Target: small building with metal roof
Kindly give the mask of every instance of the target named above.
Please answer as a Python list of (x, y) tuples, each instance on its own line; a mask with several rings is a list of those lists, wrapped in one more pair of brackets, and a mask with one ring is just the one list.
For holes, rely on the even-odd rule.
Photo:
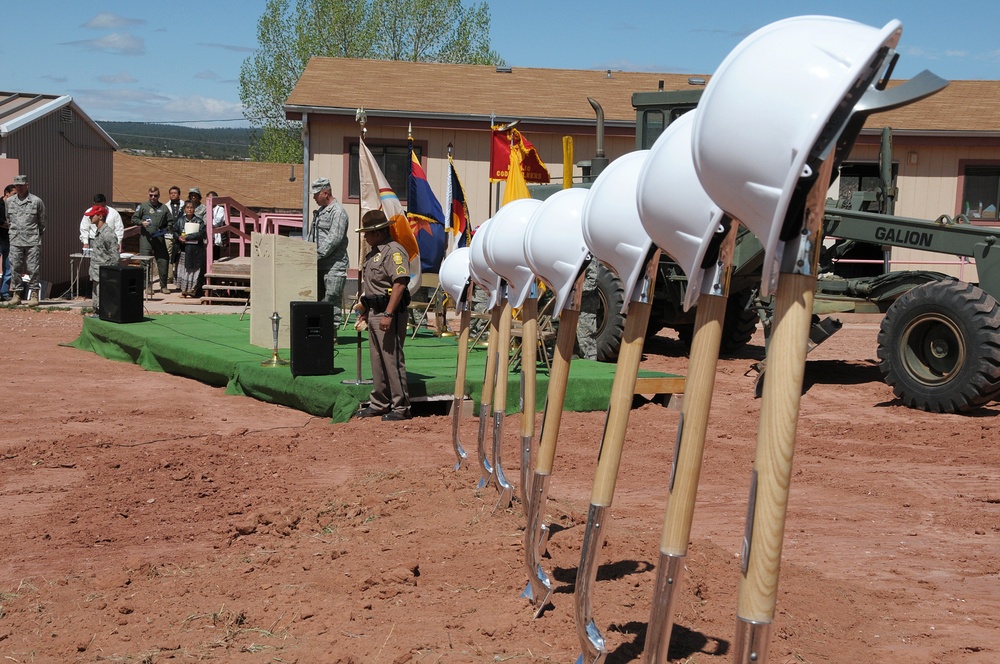
[(75, 103), (71, 96), (0, 91), (0, 178), (4, 178), (3, 187), (11, 182), (15, 173), (28, 175), (29, 190), (46, 204), (47, 226), (42, 245), (41, 278), (55, 287), (50, 296), (59, 296), (55, 290), (66, 287), (70, 280), (69, 254), (80, 251), (79, 223), (83, 213), (92, 203), (95, 193), (103, 193), (111, 201), (113, 184), (113, 156), (118, 147), (117, 143)]

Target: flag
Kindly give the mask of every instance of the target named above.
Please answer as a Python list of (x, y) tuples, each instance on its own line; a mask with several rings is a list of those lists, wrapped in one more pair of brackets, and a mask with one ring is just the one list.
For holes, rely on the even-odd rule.
[(531, 198), (524, 175), (523, 168), (523, 160), (524, 156), (521, 150), (512, 144), (509, 157), (509, 166), (502, 204), (505, 205), (513, 200)]
[(548, 183), (550, 179), (549, 173), (537, 150), (517, 129), (511, 128), (505, 131), (500, 131), (496, 126), (492, 128), (492, 136), (490, 154), (490, 181), (506, 181), (509, 176), (510, 155), (513, 149), (521, 152), (521, 165), (523, 177), (526, 182), (536, 183)]
[(459, 236), (456, 243), (457, 248), (467, 246), (471, 239), (471, 230), (469, 222), (470, 216), (463, 188), (454, 167), (454, 162), (449, 154), (449, 186), (448, 198), (451, 203), (451, 211), (449, 227), (453, 234)]
[(444, 256), (447, 236), (444, 225), (444, 213), (427, 180), (426, 176), (414, 151), (411, 137), (409, 141), (410, 167), (408, 176), (407, 215), (419, 248), (422, 272), (438, 273)]
[[(418, 267), (420, 263), (415, 260), (419, 254), (419, 249), (408, 219), (398, 198), (391, 188), (373, 156), (362, 140), (359, 147), (359, 162), (362, 217), (365, 211), (381, 209), (391, 222), (390, 229), (392, 237), (395, 241), (402, 245), (409, 255), (412, 267), (415, 262)], [(419, 282), (419, 269), (416, 276)]]

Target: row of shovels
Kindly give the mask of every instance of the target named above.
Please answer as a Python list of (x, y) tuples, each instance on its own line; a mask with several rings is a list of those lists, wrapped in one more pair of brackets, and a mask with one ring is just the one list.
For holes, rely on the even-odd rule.
[[(459, 437), (460, 400), (464, 398), (473, 287), (483, 288), (489, 296), (490, 330), (477, 439), (479, 487), (497, 487), (497, 508), (510, 506), (516, 489), (503, 471), (502, 448), (513, 309), (521, 308), (522, 393), (520, 498), (525, 512), (524, 562), (528, 583), (524, 593), (538, 618), (548, 603), (554, 583), (542, 564), (548, 533), (544, 518), (578, 323), (584, 274), (589, 261), (602, 261), (619, 276), (626, 292), (625, 323), (595, 474), (575, 586), (574, 611), (583, 664), (603, 662), (608, 650), (593, 617), (593, 598), (607, 515), (613, 500), (661, 252), (673, 259), (687, 275), (684, 309), (697, 305), (688, 372), (676, 440), (645, 647), (645, 662), (666, 662), (676, 599), (690, 535), (716, 373), (737, 225), (742, 222), (766, 247), (761, 293), (774, 296), (774, 324), (767, 352), (768, 375), (762, 396), (756, 453), (751, 475), (739, 581), (734, 661), (738, 664), (765, 663), (775, 607), (785, 518), (827, 189), (869, 114), (908, 104), (940, 90), (947, 83), (927, 72), (891, 89), (885, 89), (902, 26), (895, 20), (880, 29), (837, 18), (808, 16), (783, 20), (758, 30), (736, 47), (712, 77), (697, 109), (669, 123), (651, 150), (632, 152), (612, 162), (587, 189), (566, 189), (542, 201), (523, 199), (506, 204), (478, 228), (469, 247), (453, 251), (441, 265), (440, 280), (461, 313), (452, 431), (457, 471), (467, 457)], [(554, 296), (552, 315), (559, 321), (540, 431), (535, 446), (535, 384), (539, 283)]]

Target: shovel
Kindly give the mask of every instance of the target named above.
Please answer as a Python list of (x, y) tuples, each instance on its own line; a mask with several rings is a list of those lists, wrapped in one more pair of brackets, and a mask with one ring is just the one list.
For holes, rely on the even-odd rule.
[(471, 281), (466, 290), (468, 297), (457, 302), (456, 307), (460, 314), (460, 328), (458, 340), (458, 355), (452, 412), (452, 432), (453, 446), (456, 457), (455, 471), (459, 470), (466, 459), (467, 455), (460, 441), (459, 430), (462, 403), (465, 395), (465, 385), (468, 355), (468, 348), (470, 333), (471, 312), (468, 302), (471, 298), (472, 286)]
[(612, 502), (639, 367), (652, 303), (652, 290), (658, 266), (660, 249), (652, 249), (646, 260), (643, 278), (633, 292), (628, 307), (624, 329), (595, 476), (575, 588), (575, 617), (582, 653), (577, 660), (577, 664), (600, 664), (607, 656), (604, 639), (593, 619), (592, 592), (596, 579), (604, 537), (603, 531), (606, 513)]
[(751, 480), (743, 542), (741, 572), (738, 591), (736, 636), (734, 642), (734, 663), (766, 662), (770, 629), (774, 614), (797, 423), (812, 314), (818, 255), (826, 195), (834, 162), (832, 153), (820, 165), (816, 182), (807, 195), (802, 229), (797, 239), (787, 243), (775, 292), (775, 308), (772, 335), (767, 354), (769, 377), (764, 385), (758, 432), (758, 440)]
[(521, 408), (520, 439), (521, 443), (520, 484), (521, 500), (525, 514), (529, 514), (529, 503), (532, 460), (534, 456), (534, 423), (536, 408), (536, 356), (538, 340), (538, 308), (537, 285), (533, 283), (531, 289), (521, 308), (522, 329), (521, 338), (521, 353), (520, 390)]
[(568, 382), (570, 366), (574, 350), (581, 305), (584, 275), (582, 271), (559, 317), (555, 354), (552, 360), (535, 465), (528, 499), (526, 503), (527, 525), (525, 532), (525, 559), (529, 581), (522, 594), (535, 608), (535, 618), (541, 615), (552, 593), (552, 580), (541, 564), (541, 557), (545, 551), (548, 529), (542, 522), (554, 460)]
[(511, 503), (514, 488), (507, 479), (502, 467), (502, 437), (505, 414), (509, 372), (508, 364), (511, 335), (512, 312), (509, 300), (507, 282), (501, 282), (499, 300), (496, 307), (500, 312), (497, 330), (497, 341), (494, 353), (496, 375), (493, 399), (493, 426), (492, 431), (493, 473), (500, 495), (493, 511), (502, 506), (506, 509)]
[(487, 456), (485, 436), (486, 432), (487, 414), (491, 411), (497, 371), (496, 349), (498, 340), (501, 311), (499, 306), (494, 306), (491, 313), (486, 363), (479, 415), (479, 424), (477, 442), (477, 453), (482, 471), (482, 475), (477, 485), (478, 488), (486, 488), (495, 477), (494, 467)]
[(661, 538), (656, 579), (644, 650), (646, 664), (663, 664), (667, 662), (671, 630), (673, 625), (673, 608), (687, 551), (702, 461), (708, 418), (711, 405), (728, 296), (729, 277), (735, 243), (737, 224), (732, 223), (724, 239), (714, 268), (704, 276), (709, 292), (703, 292), (698, 300), (682, 409), (679, 422), (673, 464), (668, 485), (668, 500)]

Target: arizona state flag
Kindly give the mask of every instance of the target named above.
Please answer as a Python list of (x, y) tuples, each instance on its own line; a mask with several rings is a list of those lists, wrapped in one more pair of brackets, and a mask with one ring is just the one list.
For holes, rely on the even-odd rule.
[(536, 148), (516, 129), (512, 128), (505, 131), (500, 131), (494, 126), (492, 133), (490, 156), (490, 180), (495, 182), (502, 181), (507, 181), (510, 175), (511, 151), (520, 151), (521, 170), (524, 180), (529, 183), (548, 183), (550, 179), (548, 169), (540, 157)]
[(444, 256), (447, 236), (444, 225), (444, 214), (440, 204), (433, 193), (418, 159), (414, 152), (411, 138), (409, 142), (410, 164), (408, 179), (407, 208), (407, 216), (419, 247), (422, 272), (438, 273)]
[(469, 212), (463, 188), (454, 167), (453, 159), (449, 153), (449, 193), (448, 197), (451, 202), (451, 217), (449, 227), (452, 233), (458, 236), (455, 246), (460, 247), (467, 246), (471, 239), (471, 230), (469, 226)]

